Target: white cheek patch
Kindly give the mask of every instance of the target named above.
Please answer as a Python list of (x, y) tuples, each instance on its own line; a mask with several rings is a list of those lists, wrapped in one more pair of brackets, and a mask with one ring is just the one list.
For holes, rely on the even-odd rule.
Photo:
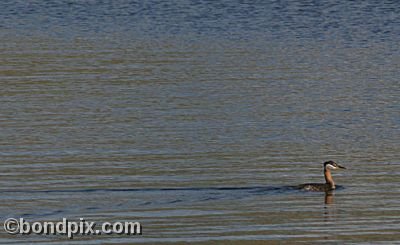
[(338, 168), (330, 164), (327, 164), (327, 168), (333, 170), (334, 170)]

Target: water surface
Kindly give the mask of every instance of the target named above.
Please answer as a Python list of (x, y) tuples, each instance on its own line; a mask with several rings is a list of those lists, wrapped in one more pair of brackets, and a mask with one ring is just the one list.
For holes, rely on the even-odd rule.
[[(77, 236), (72, 241), (63, 236), (10, 236), (1, 229), (0, 242), (4, 244), (28, 242), (92, 244), (142, 242), (220, 242), (241, 244), (245, 242), (383, 243), (399, 241), (400, 202), (399, 159), (399, 95), (398, 4), (369, 1), (361, 3), (340, 2), (334, 3), (280, 1), (264, 2), (238, 2), (178, 1), (173, 4), (154, 1), (139, 3), (132, 1), (51, 1), (3, 1), (0, 5), (0, 157), (0, 214), (3, 221), (9, 217), (23, 217), (29, 221), (60, 221), (64, 217), (75, 221), (82, 217), (95, 222), (140, 221), (143, 227), (142, 236)], [(334, 180), (343, 187), (330, 195), (298, 191), (286, 187), (307, 182), (323, 182), (322, 162), (333, 159), (349, 169), (334, 173)]]

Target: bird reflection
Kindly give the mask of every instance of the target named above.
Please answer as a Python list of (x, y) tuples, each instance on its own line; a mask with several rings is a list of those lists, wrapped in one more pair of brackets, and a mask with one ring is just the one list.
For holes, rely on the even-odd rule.
[(328, 191), (326, 192), (325, 193), (325, 204), (333, 204), (334, 200), (334, 195), (332, 191)]

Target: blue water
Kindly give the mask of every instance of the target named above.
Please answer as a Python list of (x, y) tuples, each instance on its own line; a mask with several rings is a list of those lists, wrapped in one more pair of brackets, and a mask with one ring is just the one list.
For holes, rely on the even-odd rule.
[[(317, 1), (85, 1), (21, 1), (0, 1), (0, 219), (24, 217), (28, 221), (60, 221), (64, 217), (72, 220), (82, 218), (96, 222), (139, 221), (144, 228), (141, 236), (75, 236), (72, 241), (64, 236), (8, 235), (0, 228), (0, 244), (31, 243), (77, 244), (182, 242), (261, 243), (288, 242), (319, 243), (392, 243), (400, 240), (397, 228), (400, 219), (399, 142), (400, 123), (399, 48), (399, 3), (395, 1), (338, 1), (333, 3)], [(332, 173), (339, 188), (332, 193), (310, 193), (289, 188), (302, 183), (323, 182), (322, 162), (333, 159), (348, 169)]]
[(398, 13), (399, 3), (395, 1), (337, 1), (333, 3), (328, 1), (152, 1), (22, 1), (2, 1), (0, 21), (3, 31), (11, 32), (22, 35), (36, 35), (66, 38), (122, 38), (133, 39), (142, 37), (159, 38), (175, 36), (190, 36), (194, 39), (200, 37), (206, 38), (215, 37), (238, 40), (239, 39), (252, 40), (256, 38), (284, 41), (292, 40), (333, 41), (343, 42), (349, 45), (362, 47), (371, 43), (396, 42), (400, 31), (398, 23)]

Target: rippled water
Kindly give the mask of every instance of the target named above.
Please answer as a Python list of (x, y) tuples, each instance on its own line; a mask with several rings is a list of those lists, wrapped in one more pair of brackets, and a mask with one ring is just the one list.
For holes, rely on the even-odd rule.
[[(399, 95), (398, 4), (378, 1), (323, 3), (312, 1), (297, 3), (292, 1), (242, 2), (177, 1), (173, 3), (150, 1), (139, 2), (129, 1), (3, 1), (0, 5), (0, 157), (0, 212), (2, 221), (9, 217), (22, 217), (29, 221), (59, 221), (64, 217), (74, 221), (82, 217), (95, 222), (140, 221), (143, 228), (142, 236), (77, 236), (72, 240), (62, 236), (26, 235), (10, 236), (1, 229), (0, 242), (4, 244), (28, 242), (82, 244), (146, 242), (220, 242), (241, 244), (245, 242), (383, 243), (399, 241), (400, 205), (399, 152), (400, 106)], [(343, 187), (331, 194), (302, 192), (287, 187), (306, 182), (323, 182), (322, 161), (335, 160), (349, 169), (333, 173), (336, 182)]]

